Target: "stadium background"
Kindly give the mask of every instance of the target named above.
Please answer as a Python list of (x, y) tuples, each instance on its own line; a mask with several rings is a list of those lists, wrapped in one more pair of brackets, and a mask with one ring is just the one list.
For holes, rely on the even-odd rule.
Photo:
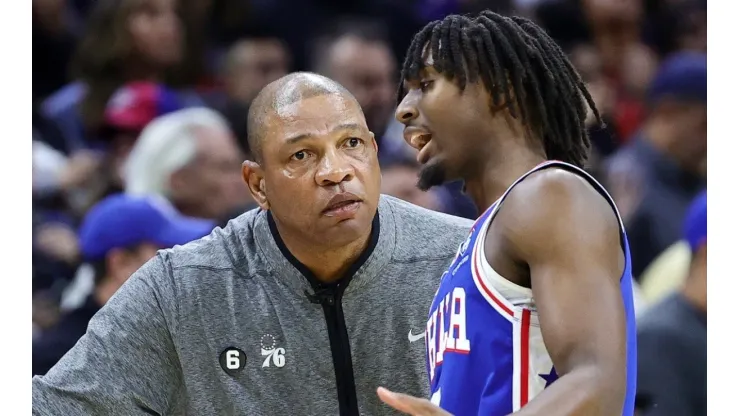
[[(672, 154), (648, 155), (635, 143), (645, 141), (643, 128), (651, 122), (650, 99), (656, 84), (669, 93), (692, 91), (707, 80), (686, 69), (661, 70), (679, 53), (706, 54), (706, 0), (358, 0), (337, 2), (318, 0), (168, 0), (33, 0), (33, 339), (55, 327), (61, 317), (80, 306), (89, 291), (93, 270), (81, 260), (78, 229), (89, 209), (104, 196), (127, 190), (123, 166), (140, 133), (151, 120), (177, 109), (204, 106), (225, 116), (241, 154), (223, 157), (223, 144), (201, 145), (202, 156), (187, 164), (198, 178), (194, 191), (176, 195), (163, 189), (156, 190), (184, 214), (209, 219), (220, 225), (254, 205), (240, 181), (239, 162), (248, 155), (245, 123), (250, 99), (267, 83), (293, 70), (310, 70), (335, 78), (357, 96), (379, 141), (385, 192), (438, 211), (474, 218), (473, 205), (459, 192), (459, 183), (424, 194), (414, 188), (416, 165), (411, 151), (402, 140), (400, 125), (392, 120), (399, 64), (414, 33), (429, 21), (445, 15), (489, 9), (505, 14), (524, 15), (538, 22), (563, 47), (586, 82), (607, 122), (606, 128), (592, 127), (593, 153), (589, 168), (612, 192), (630, 231), (640, 312), (678, 286), (688, 266), (689, 252), (674, 225), (682, 220), (691, 197), (706, 186), (705, 175), (672, 170), (664, 177)], [(706, 117), (703, 124), (678, 139), (706, 145)], [(697, 153), (692, 164), (700, 165), (705, 155)], [(174, 173), (144, 166), (162, 176)], [(162, 137), (177, 146), (177, 137)], [(658, 201), (649, 195), (668, 195)], [(664, 176), (656, 182), (656, 171)]]

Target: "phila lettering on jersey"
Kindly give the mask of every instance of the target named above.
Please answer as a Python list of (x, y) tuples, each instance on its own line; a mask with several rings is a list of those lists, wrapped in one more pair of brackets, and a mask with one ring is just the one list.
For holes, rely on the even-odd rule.
[[(473, 226), (467, 240), (461, 244), (458, 254), (441, 280), (438, 291), (431, 306), (426, 329), (427, 361), (432, 401), (453, 414), (500, 416), (517, 411), (555, 381), (558, 377), (542, 337), (535, 303), (530, 289), (518, 286), (496, 273), (486, 260), (484, 253), (485, 236), (500, 204), (514, 186), (536, 171), (548, 168), (564, 169), (584, 177), (610, 202), (618, 218), (616, 207), (610, 197), (597, 181), (579, 168), (560, 162), (550, 161), (542, 164), (515, 181), (499, 200), (482, 214)], [(631, 271), (628, 242), (620, 219), (623, 247), (626, 254), (625, 269), (621, 279), (621, 290), (627, 318), (627, 393), (625, 398), (624, 415), (632, 415), (636, 382), (635, 329)]]

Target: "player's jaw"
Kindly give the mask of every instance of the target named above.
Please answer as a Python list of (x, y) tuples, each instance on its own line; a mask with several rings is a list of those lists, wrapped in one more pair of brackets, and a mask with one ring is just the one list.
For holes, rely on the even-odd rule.
[(417, 187), (422, 190), (425, 191), (434, 186), (442, 185), (446, 180), (446, 172), (444, 167), (443, 160), (438, 144), (434, 139), (434, 136), (429, 129), (423, 127), (413, 126), (406, 126), (404, 130), (404, 138), (409, 145), (418, 150), (417, 161), (421, 166)]
[(419, 172), (418, 178), (417, 187), (423, 191), (428, 191), (431, 187), (443, 185), (447, 180), (447, 175), (442, 159), (433, 159), (422, 166)]

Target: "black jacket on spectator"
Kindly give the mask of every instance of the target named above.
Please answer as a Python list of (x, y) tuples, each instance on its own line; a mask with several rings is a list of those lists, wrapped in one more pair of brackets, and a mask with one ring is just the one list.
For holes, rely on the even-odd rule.
[(706, 314), (696, 309), (680, 294), (674, 294), (647, 311), (638, 325), (638, 377), (637, 394), (645, 400), (646, 408), (639, 414), (647, 416), (707, 416), (706, 392), (707, 386), (707, 347)]

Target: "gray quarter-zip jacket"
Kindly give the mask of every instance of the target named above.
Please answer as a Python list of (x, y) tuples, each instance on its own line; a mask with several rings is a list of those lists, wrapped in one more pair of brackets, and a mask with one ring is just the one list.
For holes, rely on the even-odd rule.
[(437, 213), (382, 195), (370, 245), (345, 278), (335, 285), (323, 286), (286, 250), (267, 211), (249, 211), (201, 240), (161, 252), (136, 272), (92, 319), (84, 336), (45, 376), (32, 378), (33, 414), (38, 415), (292, 415), (387, 415), (395, 413), (378, 399), (375, 391), (379, 385), (418, 396), (428, 396), (428, 378), (425, 366), (424, 334), (429, 307), (440, 279), (473, 224), (468, 220)]

